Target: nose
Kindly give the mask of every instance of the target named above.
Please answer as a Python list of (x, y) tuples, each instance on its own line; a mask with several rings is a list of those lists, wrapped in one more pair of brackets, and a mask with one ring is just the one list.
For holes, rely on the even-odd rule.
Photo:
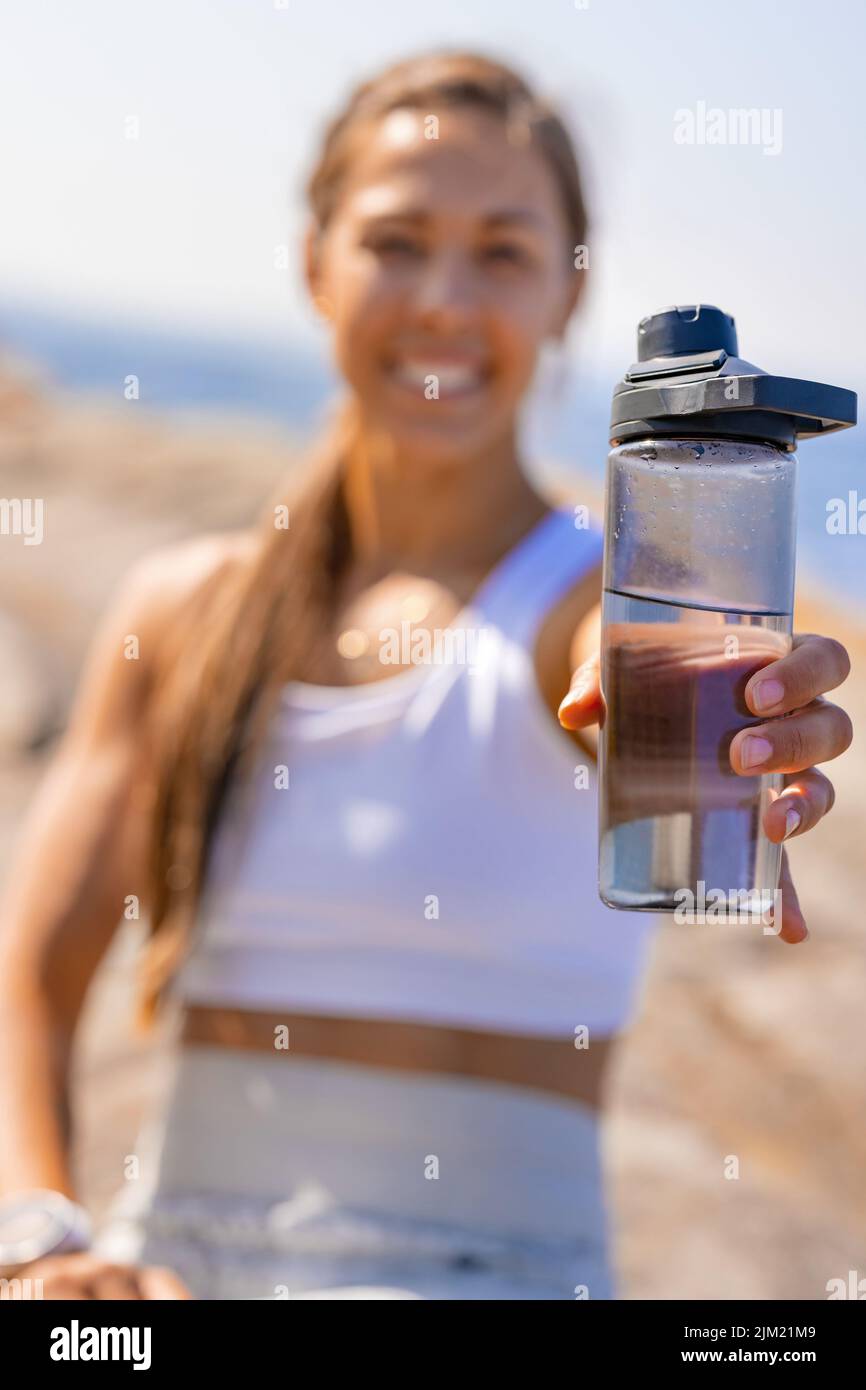
[(443, 249), (428, 257), (415, 295), (415, 308), (426, 321), (442, 326), (465, 322), (477, 310), (477, 285), (472, 266), (465, 254), (457, 250)]

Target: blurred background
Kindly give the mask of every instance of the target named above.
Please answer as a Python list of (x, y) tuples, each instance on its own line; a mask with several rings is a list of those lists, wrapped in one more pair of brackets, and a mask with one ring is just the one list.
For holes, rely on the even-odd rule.
[[(354, 83), (389, 61), (432, 46), (472, 47), (516, 65), (563, 110), (578, 140), (590, 208), (588, 300), (563, 357), (544, 362), (526, 424), (527, 452), (542, 478), (601, 504), (610, 390), (634, 357), (637, 319), (667, 303), (714, 302), (737, 317), (741, 356), (769, 370), (864, 390), (862, 229), (866, 212), (866, 121), (860, 88), (866, 13), (857, 0), (763, 6), (736, 0), (715, 11), (680, 0), (438, 0), (434, 6), (407, 6), (398, 0), (151, 0), (145, 7), (125, 0), (35, 0), (3, 14), (0, 48), (0, 173), (4, 203), (0, 260), (0, 497), (45, 499), (42, 544), (0, 534), (0, 873), (10, 868), (11, 835), (62, 726), (88, 637), (116, 581), (138, 555), (181, 535), (250, 522), (278, 477), (290, 470), (336, 389), (326, 344), (302, 285), (303, 184), (325, 122)], [(859, 737), (831, 771), (839, 794), (830, 822), (792, 847), (791, 861), (813, 939), (802, 950), (700, 929), (661, 933), (638, 1027), (623, 1046), (612, 1085), (607, 1140), (625, 1292), (633, 1298), (824, 1298), (827, 1279), (866, 1274), (866, 1051), (861, 1022), (866, 980), (862, 925), (865, 771)], [(838, 698), (862, 730), (865, 711), (866, 516), (856, 528), (865, 454), (861, 427), (801, 446), (797, 628), (838, 635), (852, 651), (853, 674)], [(116, 1187), (120, 1161), (165, 1079), (165, 1049), (129, 1035), (129, 965), (140, 927), (126, 924), (93, 988), (76, 1066), (78, 1163), (84, 1195), (98, 1212)], [(761, 111), (768, 138), (750, 143), (682, 143), (683, 116), (745, 108)], [(840, 535), (826, 527), (834, 498), (855, 521)], [(738, 1185), (722, 1177), (725, 1155), (740, 1157)]]

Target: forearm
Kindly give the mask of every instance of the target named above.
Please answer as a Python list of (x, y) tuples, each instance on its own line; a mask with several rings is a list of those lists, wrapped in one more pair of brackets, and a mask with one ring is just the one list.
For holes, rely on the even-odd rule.
[(28, 1188), (46, 1187), (75, 1198), (70, 1161), (70, 1116), (68, 1081), (71, 1038), (68, 1028), (61, 1023), (48, 991), (36, 981), (19, 979), (0, 979), (0, 1184), (0, 1197)]

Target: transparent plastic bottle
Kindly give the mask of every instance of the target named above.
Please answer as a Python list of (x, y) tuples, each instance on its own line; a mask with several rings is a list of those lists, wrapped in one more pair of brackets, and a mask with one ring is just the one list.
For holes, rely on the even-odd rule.
[(725, 900), (766, 905), (778, 885), (782, 846), (771, 844), (761, 827), (764, 808), (785, 782), (781, 774), (738, 776), (729, 765), (730, 742), (740, 729), (763, 722), (745, 705), (744, 688), (755, 671), (790, 651), (794, 605), (797, 437), (855, 422), (857, 401), (849, 391), (770, 376), (738, 358), (733, 319), (708, 305), (663, 310), (639, 325), (639, 358), (614, 396), (607, 478), (601, 681), (606, 713), (600, 739), (599, 892), (609, 907), (667, 912), (721, 894)]

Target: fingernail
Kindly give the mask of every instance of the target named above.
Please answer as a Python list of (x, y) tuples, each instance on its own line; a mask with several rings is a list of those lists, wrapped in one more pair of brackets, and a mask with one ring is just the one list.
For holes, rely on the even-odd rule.
[(762, 764), (769, 758), (772, 752), (772, 745), (766, 738), (752, 735), (745, 738), (741, 746), (740, 755), (740, 760), (743, 767), (748, 768)]
[(799, 826), (802, 818), (800, 813), (796, 808), (792, 807), (787, 811), (785, 820), (786, 828), (784, 838), (788, 838)]
[(784, 687), (777, 679), (768, 679), (759, 682), (753, 687), (751, 701), (754, 707), (760, 711), (768, 710), (782, 702), (784, 695)]

